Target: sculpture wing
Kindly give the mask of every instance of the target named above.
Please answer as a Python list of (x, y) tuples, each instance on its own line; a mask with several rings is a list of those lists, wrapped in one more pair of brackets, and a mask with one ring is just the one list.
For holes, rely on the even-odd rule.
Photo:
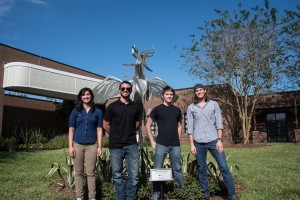
[(140, 53), (140, 54), (145, 56), (148, 57), (152, 57), (155, 52), (154, 50), (146, 50)]
[(122, 81), (122, 80), (119, 79), (111, 76), (108, 76), (99, 84), (94, 88), (92, 89), (94, 96), (94, 102), (97, 103), (105, 104), (108, 99), (111, 98), (118, 97), (119, 95), (119, 86)]
[[(162, 101), (162, 92), (163, 88), (167, 86), (168, 84), (164, 81), (158, 77), (154, 77), (151, 81), (148, 81), (148, 89), (149, 93), (147, 98), (150, 102), (153, 96), (161, 99)], [(173, 102), (176, 102), (178, 98), (178, 97), (175, 93), (175, 96), (173, 98)]]
[(132, 83), (132, 88), (133, 86), (132, 90), (131, 97), (132, 100), (136, 100), (137, 99), (133, 97), (136, 96), (136, 93), (139, 97), (139, 98), (143, 99), (143, 98), (147, 91), (147, 81), (143, 79), (135, 78), (134, 77), (133, 81), (129, 81)]

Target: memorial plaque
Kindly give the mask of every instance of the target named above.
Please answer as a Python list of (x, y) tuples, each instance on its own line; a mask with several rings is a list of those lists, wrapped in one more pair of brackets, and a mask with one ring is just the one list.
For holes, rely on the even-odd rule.
[(157, 169), (150, 169), (150, 181), (169, 181), (173, 180), (172, 171), (172, 169), (168, 168), (161, 168)]

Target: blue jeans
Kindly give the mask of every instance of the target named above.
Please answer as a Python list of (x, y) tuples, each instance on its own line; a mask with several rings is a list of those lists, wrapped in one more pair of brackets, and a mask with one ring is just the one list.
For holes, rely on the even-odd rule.
[[(117, 197), (118, 200), (135, 200), (136, 198), (137, 189), (138, 185), (139, 161), (140, 155), (139, 157), (139, 152), (137, 144), (132, 144), (134, 145), (124, 146), (123, 148), (113, 149), (109, 149), (110, 155), (110, 164), (111, 162), (113, 181), (116, 189)], [(123, 160), (125, 159), (126, 168), (128, 175), (127, 179), (123, 179)]]
[[(172, 167), (173, 176), (175, 181), (182, 187), (184, 186), (184, 178), (181, 167), (181, 150), (180, 146), (174, 146), (176, 147), (170, 146), (169, 147), (156, 143), (156, 147), (154, 159), (154, 168), (162, 168), (167, 153), (169, 153), (170, 158)], [(160, 196), (160, 190), (162, 182), (153, 182), (153, 191), (152, 196)]]
[(218, 140), (214, 140), (214, 141), (207, 143), (198, 143), (194, 141), (194, 144), (196, 148), (197, 152), (198, 175), (199, 181), (202, 188), (205, 196), (210, 196), (210, 193), (208, 181), (207, 166), (206, 162), (207, 158), (207, 151), (209, 151), (216, 161), (223, 177), (224, 182), (227, 190), (228, 196), (228, 197), (232, 197), (235, 196), (235, 190), (232, 175), (228, 167), (224, 151), (221, 153), (218, 152), (216, 146)]

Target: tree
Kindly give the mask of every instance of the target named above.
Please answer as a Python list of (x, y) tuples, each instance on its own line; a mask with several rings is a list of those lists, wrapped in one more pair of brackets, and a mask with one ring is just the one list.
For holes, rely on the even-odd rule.
[(201, 31), (199, 36), (191, 35), (192, 39), (192, 46), (188, 48), (184, 48), (182, 55), (185, 61), (183, 68), (192, 76), (199, 78), (207, 83), (217, 84), (227, 84), (231, 86), (231, 90), (235, 98), (235, 102), (230, 102), (220, 98), (220, 100), (236, 109), (239, 117), (243, 134), (244, 143), (249, 143), (252, 118), (259, 95), (277, 87), (277, 88), (284, 85), (282, 77), (286, 74), (288, 58), (285, 53), (285, 47), (281, 37), (282, 29), (282, 21), (277, 20), (277, 9), (269, 7), (268, 1), (265, 1), (265, 6), (261, 7), (257, 6), (248, 10), (243, 9), (240, 3), (238, 10), (228, 11), (214, 10), (221, 17), (205, 23), (206, 24), (198, 29)]
[(74, 101), (68, 100), (63, 100), (63, 102), (54, 102), (54, 104), (56, 107), (55, 111), (57, 116), (58, 121), (62, 130), (68, 130), (69, 117), (73, 108), (75, 107)]
[(289, 53), (289, 78), (291, 78), (292, 82), (299, 85), (300, 87), (300, 11), (300, 6), (297, 6), (297, 9), (294, 11), (289, 10), (285, 10), (285, 16), (283, 19), (283, 24), (282, 33), (283, 41), (285, 45), (287, 53), (288, 51)]

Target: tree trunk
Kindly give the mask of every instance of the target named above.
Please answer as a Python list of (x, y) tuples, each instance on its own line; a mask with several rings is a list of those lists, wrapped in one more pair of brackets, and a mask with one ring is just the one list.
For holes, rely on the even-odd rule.
[(242, 119), (242, 126), (243, 136), (243, 140), (244, 144), (248, 144), (250, 142), (249, 140), (250, 134), (251, 124), (249, 123), (248, 116), (243, 116)]

